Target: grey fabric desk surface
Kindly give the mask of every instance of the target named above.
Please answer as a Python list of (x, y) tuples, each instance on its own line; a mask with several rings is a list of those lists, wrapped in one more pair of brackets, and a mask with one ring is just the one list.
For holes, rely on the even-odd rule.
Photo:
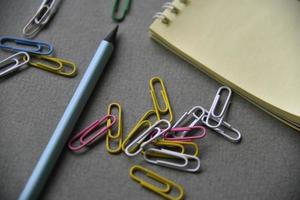
[[(129, 168), (134, 164), (141, 164), (184, 186), (187, 199), (273, 199), (287, 200), (300, 198), (300, 134), (270, 116), (237, 95), (234, 95), (228, 119), (243, 133), (243, 142), (235, 146), (210, 131), (207, 138), (199, 142), (200, 146), (202, 169), (198, 174), (185, 173), (144, 163), (141, 157), (129, 158), (124, 155), (111, 155), (106, 152), (104, 140), (84, 154), (78, 155), (65, 149), (40, 199), (79, 199), (103, 199), (107, 200), (126, 199), (160, 199), (158, 196), (142, 188), (129, 178)], [(111, 10), (113, 1), (103, 0), (63, 0), (61, 6), (49, 25), (38, 35), (37, 39), (48, 41), (54, 45), (56, 55), (77, 62), (79, 73), (75, 78), (70, 79), (54, 75), (35, 68), (28, 68), (20, 73), (0, 81), (0, 193), (1, 199), (16, 199), (25, 184), (50, 137), (97, 47), (99, 42), (112, 28), (114, 24), (111, 19)], [(74, 133), (106, 113), (107, 106), (110, 102), (119, 101), (124, 108), (124, 132), (127, 133), (141, 115), (152, 107), (149, 91), (148, 80), (155, 75), (164, 79), (171, 101), (176, 119), (183, 113), (195, 105), (201, 105), (208, 108), (214, 96), (219, 84), (150, 39), (148, 35), (148, 28), (156, 11), (160, 11), (164, 1), (152, 0), (133, 1), (130, 12), (125, 21), (120, 24), (119, 43), (114, 57), (107, 67), (75, 128)], [(38, 8), (40, 1), (28, 0), (0, 1), (0, 35), (21, 36), (21, 30), (28, 20)], [(1, 51), (0, 57), (4, 58), (8, 53)]]

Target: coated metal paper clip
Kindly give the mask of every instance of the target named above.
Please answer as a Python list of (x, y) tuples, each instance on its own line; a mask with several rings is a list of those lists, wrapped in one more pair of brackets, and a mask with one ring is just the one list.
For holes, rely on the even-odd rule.
[(120, 22), (124, 20), (126, 15), (128, 12), (130, 8), (131, 0), (123, 0), (124, 2), (123, 9), (120, 9), (120, 0), (115, 0), (112, 12), (112, 19), (116, 22)]
[[(160, 120), (155, 123), (140, 135), (136, 138), (125, 148), (125, 152), (127, 156), (134, 156), (140, 153), (146, 145), (164, 135), (164, 133), (168, 131), (171, 127), (171, 125), (169, 121), (163, 119), (161, 120)], [(152, 138), (151, 136), (152, 134)]]
[[(184, 197), (184, 192), (183, 187), (168, 179), (163, 177), (151, 170), (150, 170), (138, 165), (135, 165), (130, 168), (130, 176), (133, 180), (137, 182), (143, 187), (161, 196), (166, 199), (171, 200), (182, 200)], [(143, 173), (148, 177), (159, 183), (163, 186), (163, 188), (152, 184), (145, 181), (137, 176), (136, 177), (136, 172), (139, 172)], [(178, 194), (175, 196), (172, 195), (173, 192)]]
[(61, 0), (43, 0), (40, 6), (37, 11), (34, 15), (28, 22), (23, 29), (23, 35), (26, 37), (34, 37), (41, 29), (50, 19), (56, 11), (59, 5), (60, 1)]
[[(107, 133), (107, 132), (117, 120), (115, 116), (111, 115), (107, 115), (105, 116), (99, 120), (97, 120), (84, 129), (78, 133), (73, 137), (69, 140), (68, 146), (70, 150), (74, 151), (78, 151), (90, 144), (92, 143), (101, 136)], [(107, 125), (107, 121), (110, 119), (112, 119), (112, 121), (110, 125), (102, 127), (103, 126), (103, 125)], [(100, 129), (98, 128), (103, 127), (97, 132), (93, 134), (93, 133), (95, 130), (96, 129)], [(79, 143), (79, 145), (74, 145), (75, 142)]]
[(29, 62), (30, 65), (40, 69), (42, 69), (56, 74), (67, 77), (72, 77), (76, 76), (77, 72), (77, 68), (75, 63), (59, 58), (48, 56), (31, 55), (31, 59)]
[[(199, 106), (195, 106), (187, 112), (184, 113), (177, 121), (173, 126), (172, 128), (183, 127), (192, 127), (196, 125), (197, 123), (201, 122), (201, 120), (205, 113), (205, 109), (203, 107)], [(188, 132), (189, 131), (185, 131), (179, 132), (181, 131), (177, 131), (175, 132), (174, 133), (174, 137), (178, 138), (185, 137), (185, 136)], [(187, 123), (190, 123), (188, 126)]]
[(29, 62), (30, 58), (29, 54), (25, 52), (19, 52), (15, 54), (8, 57), (1, 61), (0, 62), (0, 77), (3, 77), (17, 70), (18, 70), (24, 65)]
[[(121, 152), (122, 150), (122, 136), (123, 132), (122, 121), (122, 108), (120, 104), (116, 103), (112, 103), (108, 106), (107, 115), (112, 115), (113, 108), (115, 108), (117, 111), (118, 120), (117, 131), (113, 134), (111, 129), (108, 129), (108, 131), (106, 137), (106, 149), (109, 153), (116, 154)], [(109, 118), (107, 121), (107, 125), (108, 127), (111, 125), (111, 121)], [(112, 147), (113, 142), (118, 144), (117, 147), (113, 148)]]
[[(164, 133), (164, 138), (165, 140), (174, 141), (191, 141), (197, 139), (201, 139), (205, 137), (206, 135), (206, 128), (202, 126), (195, 126), (191, 127), (179, 127), (173, 128), (168, 132), (165, 135)], [(189, 136), (186, 135), (182, 137), (176, 137), (175, 133), (173, 136), (173, 133), (180, 132), (193, 132), (197, 130), (199, 130), (200, 134)]]
[[(220, 126), (217, 128), (213, 128), (211, 129), (223, 136), (224, 138), (233, 143), (238, 143), (242, 140), (242, 136), (240, 132), (236, 128), (232, 127), (232, 125), (225, 121), (222, 121), (221, 126)], [(204, 115), (202, 120), (204, 121), (202, 122), (206, 121), (207, 115)], [(230, 132), (231, 134), (231, 135), (227, 133)], [(214, 120), (213, 118), (212, 120)], [(225, 131), (226, 130), (228, 131)]]
[[(200, 160), (198, 157), (186, 154), (176, 152), (161, 148), (162, 149), (152, 148), (148, 148), (144, 153), (144, 160), (150, 163), (166, 167), (172, 168), (183, 171), (191, 172), (195, 172), (199, 171), (200, 167)], [(158, 156), (161, 158), (155, 158), (156, 156), (152, 153), (168, 156), (170, 156), (166, 159), (162, 156)], [(194, 160), (197, 164), (193, 167), (191, 167), (192, 163), (191, 160)], [(171, 160), (170, 158), (171, 156), (172, 160), (173, 161), (168, 161)]]
[[(52, 53), (53, 51), (53, 47), (51, 44), (39, 41), (32, 40), (14, 37), (5, 36), (0, 38), (0, 48), (4, 49), (4, 50), (16, 52), (23, 51), (30, 53), (42, 55), (48, 55)], [(21, 47), (19, 46), (24, 46), (26, 47)]]
[[(225, 86), (223, 86), (219, 88), (214, 99), (207, 116), (204, 121), (205, 125), (211, 128), (215, 128), (219, 127), (222, 123), (226, 114), (228, 108), (230, 104), (230, 100), (231, 96), (232, 93), (230, 88)], [(219, 106), (221, 103), (220, 98), (221, 100), (221, 95), (222, 91), (227, 91), (227, 96), (223, 106), (221, 110), (221, 112), (217, 113), (217, 110)], [(210, 122), (214, 122), (213, 124)], [(214, 120), (211, 120), (212, 119)]]
[[(171, 124), (173, 120), (173, 114), (169, 99), (167, 93), (164, 83), (161, 78), (157, 77), (153, 77), (150, 81), (149, 83), (151, 96), (155, 112), (156, 112), (158, 120), (159, 119), (161, 119), (161, 116), (169, 114), (169, 118), (168, 120)], [(154, 86), (156, 83), (160, 85), (161, 89), (161, 91), (162, 99), (165, 105), (165, 107), (161, 107), (159, 104), (159, 101), (156, 94), (155, 90), (155, 86)]]
[(151, 116), (156, 115), (155, 111), (151, 110), (149, 110), (143, 115), (134, 127), (133, 127), (124, 140), (122, 145), (122, 149), (125, 153), (125, 150), (127, 146), (130, 142), (134, 140), (134, 139), (138, 134), (139, 133), (143, 131), (141, 130), (145, 130), (149, 128), (152, 124), (150, 120)]
[[(162, 142), (161, 140), (154, 143), (152, 144), (156, 147), (165, 149), (173, 151), (180, 153), (187, 154), (195, 156), (198, 156), (199, 154), (199, 149), (197, 144), (193, 142), (189, 142), (175, 141), (177, 142), (171, 141), (167, 141), (163, 140)], [(148, 151), (148, 156), (162, 157), (165, 158), (172, 158), (172, 156), (165, 155), (154, 153), (149, 153)], [(142, 151), (142, 154), (146, 153), (144, 152), (146, 151)], [(191, 154), (191, 150), (192, 148), (192, 152)]]

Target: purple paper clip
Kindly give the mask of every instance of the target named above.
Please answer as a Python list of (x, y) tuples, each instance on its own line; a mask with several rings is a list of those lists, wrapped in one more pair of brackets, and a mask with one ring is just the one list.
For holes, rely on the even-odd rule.
[[(112, 127), (113, 125), (117, 120), (117, 118), (113, 115), (107, 115), (102, 118), (94, 122), (87, 127), (82, 130), (69, 140), (68, 147), (70, 150), (74, 151), (78, 151), (82, 149), (84, 147), (90, 144), (96, 140), (98, 138), (103, 135), (107, 133), (108, 129)], [(92, 134), (94, 131), (96, 129), (102, 126), (100, 125), (106, 125), (110, 117), (112, 120), (111, 124), (109, 126), (105, 126), (96, 133)], [(73, 146), (74, 143), (79, 140), (80, 144), (77, 146)]]
[[(164, 136), (165, 141), (166, 140), (173, 141), (184, 141), (189, 142), (196, 139), (201, 139), (205, 137), (206, 135), (206, 128), (202, 126), (193, 126), (191, 127), (180, 127), (172, 128), (169, 133), (168, 131)], [(193, 131), (196, 130), (200, 130), (200, 133), (202, 134), (191, 136), (186, 136), (186, 135), (182, 137), (176, 137), (176, 135), (171, 133), (174, 132), (181, 132), (186, 131), (188, 132)]]

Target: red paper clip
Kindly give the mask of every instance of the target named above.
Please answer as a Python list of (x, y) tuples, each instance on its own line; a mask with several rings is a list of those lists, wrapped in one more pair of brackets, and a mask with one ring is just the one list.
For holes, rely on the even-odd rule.
[[(184, 141), (189, 142), (196, 139), (201, 139), (205, 137), (206, 135), (206, 128), (202, 126), (195, 126), (191, 127), (180, 127), (172, 128), (169, 132), (164, 135), (164, 139), (166, 140), (173, 141)], [(172, 135), (172, 132), (176, 132), (191, 131), (196, 130), (199, 129), (201, 134), (192, 136), (174, 137), (174, 135)]]
[[(78, 151), (82, 149), (84, 147), (90, 144), (96, 140), (98, 138), (103, 135), (107, 133), (108, 129), (112, 127), (112, 126), (117, 120), (117, 118), (113, 115), (107, 115), (102, 118), (94, 122), (87, 127), (82, 130), (69, 140), (68, 147), (70, 150), (74, 151)], [(111, 124), (109, 126), (105, 126), (96, 133), (93, 134), (94, 130), (101, 127), (101, 123), (102, 125), (106, 125), (109, 118), (113, 119), (112, 120)], [(73, 146), (73, 144), (79, 139), (80, 144), (77, 146)]]

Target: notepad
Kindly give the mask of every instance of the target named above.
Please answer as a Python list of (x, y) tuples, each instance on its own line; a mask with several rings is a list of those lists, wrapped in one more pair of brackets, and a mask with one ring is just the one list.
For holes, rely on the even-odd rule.
[(174, 0), (158, 17), (150, 26), (150, 36), (155, 40), (167, 48), (221, 83), (230, 86), (236, 92), (268, 113), (294, 128), (300, 131), (300, 95), (299, 91), (300, 85), (300, 1), (296, 0), (232, 0), (228, 1), (222, 0), (190, 0), (186, 1)]

